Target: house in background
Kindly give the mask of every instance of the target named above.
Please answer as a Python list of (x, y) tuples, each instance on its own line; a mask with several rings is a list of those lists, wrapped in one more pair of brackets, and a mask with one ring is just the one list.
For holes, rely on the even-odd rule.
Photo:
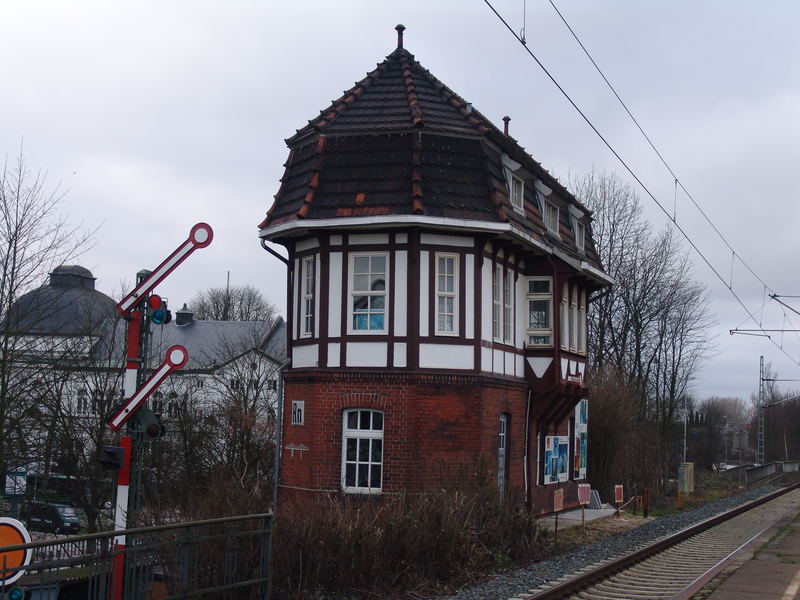
[(291, 368), (286, 371), (281, 478), (282, 496), (324, 492), (371, 494), (423, 491), (479, 462), (491, 467), (500, 493), (523, 499), (534, 512), (552, 511), (553, 491), (562, 487), (566, 506), (577, 504), (577, 482), (585, 481), (587, 404), (586, 360), (587, 306), (593, 294), (610, 286), (592, 242), (590, 212), (508, 134), (508, 119), (502, 131), (419, 64), (403, 46), (403, 26), (397, 26), (398, 46), (378, 67), (286, 141), (290, 150), (280, 188), (260, 228), (261, 239), (283, 245), (288, 252), (287, 325)]

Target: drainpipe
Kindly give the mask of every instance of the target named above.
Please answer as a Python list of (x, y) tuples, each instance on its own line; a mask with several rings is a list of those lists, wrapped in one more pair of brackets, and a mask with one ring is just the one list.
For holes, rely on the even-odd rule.
[(530, 470), (529, 465), (530, 456), (529, 451), (530, 418), (531, 398), (531, 389), (529, 388), (526, 411), (525, 434), (525, 452), (523, 465), (524, 475), (525, 497), (525, 503), (527, 508), (530, 509), (529, 475)]
[(279, 478), (281, 459), (282, 431), (283, 403), (283, 389), (284, 371), (291, 363), (291, 358), (287, 358), (278, 369), (277, 395), (278, 401), (278, 408), (276, 417), (277, 421), (277, 425), (275, 439), (275, 453), (274, 476), (273, 500), (272, 505), (273, 519), (276, 511), (279, 482)]

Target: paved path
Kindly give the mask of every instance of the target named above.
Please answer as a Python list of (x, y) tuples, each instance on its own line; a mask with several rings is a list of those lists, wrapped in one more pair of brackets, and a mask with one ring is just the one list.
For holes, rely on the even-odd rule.
[(750, 559), (741, 566), (731, 575), (709, 596), (707, 600), (789, 600), (800, 599), (800, 509), (790, 519), (786, 519), (770, 530), (766, 537), (766, 545), (760, 545), (754, 549)]

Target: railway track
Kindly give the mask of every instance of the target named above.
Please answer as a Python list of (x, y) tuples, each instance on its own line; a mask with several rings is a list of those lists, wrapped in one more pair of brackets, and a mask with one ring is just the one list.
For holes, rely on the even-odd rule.
[(800, 484), (794, 484), (666, 537), (626, 555), (586, 569), (552, 585), (520, 594), (516, 597), (525, 600), (627, 600), (688, 599), (726, 565), (734, 554), (782, 518), (796, 512), (800, 495)]

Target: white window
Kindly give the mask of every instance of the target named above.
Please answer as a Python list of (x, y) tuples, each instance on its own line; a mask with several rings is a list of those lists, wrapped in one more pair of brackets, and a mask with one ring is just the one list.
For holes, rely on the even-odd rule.
[(360, 255), (351, 256), (351, 278), (350, 282), (351, 296), (351, 332), (386, 332), (388, 319), (386, 310), (388, 271), (388, 258), (386, 254)]
[(581, 291), (578, 308), (578, 352), (584, 354), (586, 353), (586, 338), (587, 316), (586, 295), (586, 291)]
[(585, 225), (582, 223), (576, 220), (574, 224), (575, 226), (574, 230), (575, 234), (575, 241), (577, 248), (581, 251), (583, 251), (585, 247)]
[(546, 200), (544, 202), (544, 219), (545, 225), (548, 230), (556, 235), (559, 235), (559, 211), (557, 206)]
[(552, 279), (548, 277), (530, 277), (528, 281), (528, 288), (526, 296), (526, 300), (528, 307), (527, 340), (527, 346), (552, 346)]
[(511, 202), (513, 206), (517, 211), (522, 212), (523, 210), (524, 182), (519, 178), (511, 174), (510, 179)]
[(577, 298), (577, 289), (573, 286), (571, 295), (570, 306), (570, 350), (577, 353), (578, 345), (578, 321)]
[(453, 335), (457, 333), (456, 327), (458, 310), (457, 294), (458, 284), (457, 274), (458, 270), (458, 255), (436, 254), (436, 334)]
[(560, 347), (563, 349), (568, 349), (569, 345), (569, 291), (568, 284), (564, 283), (562, 290), (562, 295), (560, 305)]
[(501, 339), (501, 320), (502, 302), (501, 298), (502, 280), (502, 267), (496, 265), (493, 275), (492, 290), (492, 323), (493, 339)]
[(513, 304), (513, 274), (507, 270), (503, 270), (503, 308), (502, 312), (503, 320), (503, 341), (507, 343), (512, 343), (512, 326)]
[(365, 409), (344, 410), (343, 420), (342, 467), (341, 481), (342, 489), (346, 492), (365, 493), (379, 493), (382, 487), (383, 425), (383, 412)]
[(302, 319), (301, 317), (302, 328), (301, 335), (304, 337), (309, 337), (313, 335), (314, 325), (314, 299), (315, 277), (315, 257), (305, 257), (302, 262)]

